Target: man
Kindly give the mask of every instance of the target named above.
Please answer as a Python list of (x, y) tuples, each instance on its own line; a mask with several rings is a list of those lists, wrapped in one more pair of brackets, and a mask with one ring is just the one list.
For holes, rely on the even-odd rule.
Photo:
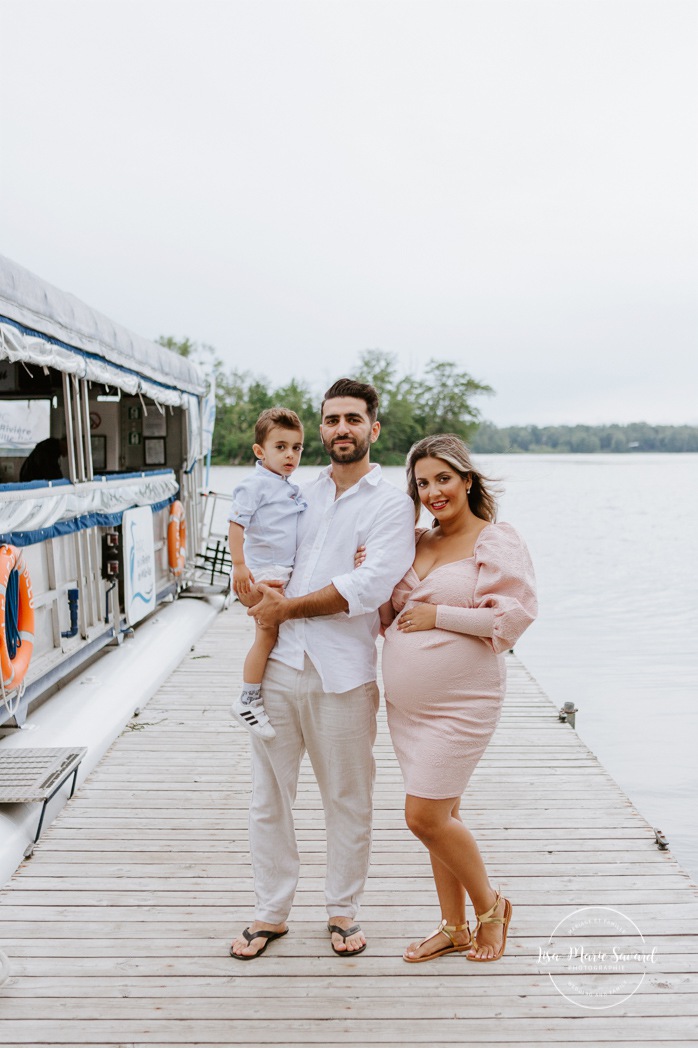
[[(411, 565), (414, 555), (414, 507), (407, 496), (381, 478), (380, 466), (369, 463), (370, 447), (379, 437), (378, 396), (373, 386), (341, 378), (326, 392), (321, 411), (321, 438), (332, 463), (303, 492), (308, 505), (299, 522), (299, 541), (293, 574), (285, 595), (263, 584), (264, 598), (249, 611), (261, 627), (279, 626), (279, 636), (263, 679), (264, 702), (277, 736), (268, 742), (252, 737), (252, 798), (250, 810), (250, 843), (257, 903), (254, 922), (231, 944), (231, 955), (245, 960), (260, 955), (272, 940), (285, 934), (300, 867), (292, 813), (302, 756), (307, 750), (321, 793), (327, 829), (327, 865), (325, 895), (332, 949), (338, 954), (358, 954), (367, 947), (363, 931), (354, 922), (367, 875), (370, 855), (377, 701), (375, 640), (379, 629), (378, 609)], [(354, 555), (359, 545), (367, 548), (366, 562), (354, 570)]]

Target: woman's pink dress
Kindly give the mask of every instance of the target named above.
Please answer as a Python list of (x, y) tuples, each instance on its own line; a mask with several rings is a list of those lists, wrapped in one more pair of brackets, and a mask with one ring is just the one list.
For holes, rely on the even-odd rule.
[(392, 600), (396, 615), (421, 601), (438, 605), (435, 629), (412, 632), (399, 631), (395, 620), (386, 631), (383, 653), (383, 673), (389, 728), (408, 794), (429, 799), (457, 798), (462, 794), (498, 723), (505, 690), (504, 652), (511, 648), (535, 617), (537, 610), (533, 567), (525, 543), (508, 523), (487, 524), (478, 537), (472, 557), (436, 567), (421, 581), (412, 567), (394, 590)]

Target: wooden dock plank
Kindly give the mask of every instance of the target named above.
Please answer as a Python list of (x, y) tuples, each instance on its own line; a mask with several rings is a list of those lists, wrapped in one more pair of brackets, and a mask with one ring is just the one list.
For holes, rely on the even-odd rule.
[(454, 1004), (451, 1015), (444, 1019), (407, 1020), (393, 1017), (381, 1018), (290, 1019), (265, 1012), (261, 1019), (231, 1021), (212, 1018), (191, 1021), (160, 1016), (139, 1020), (68, 1019), (63, 1014), (53, 1019), (3, 1020), (3, 1033), (11, 1043), (34, 1046), (43, 1044), (106, 1045), (160, 1045), (164, 1048), (183, 1045), (221, 1044), (226, 1045), (332, 1045), (341, 1044), (385, 1046), (387, 1039), (395, 1046), (444, 1044), (448, 1046), (479, 1043), (548, 1045), (595, 1044), (602, 1039), (617, 1046), (647, 1044), (655, 1048), (669, 1032), (695, 1048), (695, 1016), (635, 1015), (622, 1011), (612, 1016), (583, 1016), (574, 1023), (573, 1040), (570, 1019), (566, 1016), (472, 1018), (460, 1015), (458, 1005)]
[[(248, 739), (229, 719), (228, 708), (250, 636), (249, 622), (238, 606), (224, 613), (141, 714), (133, 720), (1, 895), (0, 940), (12, 963), (12, 976), (0, 993), (0, 1043), (11, 1045), (127, 1046), (328, 1044), (374, 1046), (465, 1044), (653, 1046), (693, 1044), (698, 1013), (698, 890), (669, 853), (657, 850), (651, 828), (558, 713), (521, 664), (509, 657), (509, 692), (501, 725), (469, 788), (462, 810), (479, 840), (492, 876), (513, 899), (514, 915), (507, 954), (497, 965), (473, 965), (457, 954), (415, 968), (400, 960), (403, 946), (438, 923), (438, 908), (425, 852), (404, 827), (402, 784), (382, 718), (376, 750), (378, 770), (373, 862), (362, 913), (370, 949), (359, 958), (336, 958), (329, 949), (323, 906), (324, 842), (322, 810), (311, 770), (303, 767), (296, 810), (302, 861), (301, 881), (288, 935), (261, 959), (246, 965), (227, 957), (229, 939), (251, 915), (252, 894), (246, 829), (249, 786)], [(558, 922), (584, 905), (615, 908), (635, 922), (659, 958), (634, 994), (600, 1014), (560, 995), (537, 960)]]

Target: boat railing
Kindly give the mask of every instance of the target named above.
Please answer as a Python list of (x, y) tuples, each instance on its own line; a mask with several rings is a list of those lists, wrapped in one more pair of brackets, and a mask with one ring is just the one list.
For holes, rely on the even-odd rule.
[[(227, 526), (229, 509), (233, 496), (205, 489), (199, 492), (203, 506), (200, 534), (201, 538), (198, 550), (196, 554), (193, 581), (211, 587), (217, 592), (225, 591), (229, 587), (232, 564), (228, 547)], [(197, 503), (197, 499), (190, 499), (190, 503)]]

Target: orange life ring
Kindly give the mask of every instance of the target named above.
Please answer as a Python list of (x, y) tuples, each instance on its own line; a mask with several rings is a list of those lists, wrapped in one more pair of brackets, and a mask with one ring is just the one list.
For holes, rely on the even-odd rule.
[(167, 532), (168, 558), (169, 567), (176, 577), (182, 575), (186, 561), (186, 523), (184, 507), (180, 501), (176, 500), (171, 505)]
[[(4, 688), (13, 691), (20, 686), (27, 672), (33, 651), (35, 619), (33, 593), (28, 569), (24, 561), (21, 550), (9, 545), (2, 545), (0, 549), (0, 669)], [(18, 626), (21, 642), (14, 659), (10, 659), (6, 635), (6, 593), (10, 575), (13, 570), (17, 570), (19, 577), (19, 593)]]

